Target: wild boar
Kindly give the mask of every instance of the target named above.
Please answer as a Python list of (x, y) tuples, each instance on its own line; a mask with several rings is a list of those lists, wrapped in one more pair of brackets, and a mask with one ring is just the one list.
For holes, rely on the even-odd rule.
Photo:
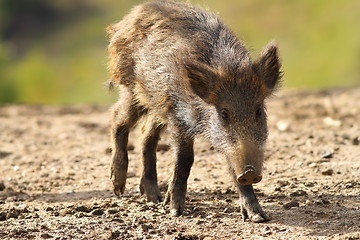
[(128, 157), (127, 148), (129, 131), (142, 116), (147, 115), (147, 126), (144, 130), (145, 137), (142, 144), (142, 153), (143, 171), (140, 184), (141, 193), (145, 193), (148, 201), (158, 202), (162, 200), (157, 181), (156, 158), (157, 143), (163, 129), (167, 126), (171, 135), (171, 146), (174, 152), (175, 164), (172, 178), (169, 184), (165, 199), (165, 203), (170, 203), (171, 212), (175, 215), (180, 215), (184, 211), (188, 177), (194, 160), (193, 144), (195, 136), (203, 136), (208, 139), (216, 149), (225, 155), (232, 176), (239, 191), (241, 209), (243, 218), (255, 222), (262, 222), (270, 219), (262, 209), (255, 195), (252, 185), (261, 181), (265, 142), (268, 136), (267, 119), (264, 101), (278, 88), (282, 73), (277, 46), (273, 41), (266, 45), (258, 58), (252, 61), (249, 52), (244, 45), (229, 28), (222, 23), (216, 15), (186, 3), (170, 1), (154, 1), (137, 6), (119, 22), (108, 27), (109, 42), (109, 70), (111, 74), (111, 84), (120, 86), (120, 100), (112, 107), (112, 119), (111, 136), (113, 144), (111, 175), (115, 194), (119, 196), (124, 192), (128, 167)]

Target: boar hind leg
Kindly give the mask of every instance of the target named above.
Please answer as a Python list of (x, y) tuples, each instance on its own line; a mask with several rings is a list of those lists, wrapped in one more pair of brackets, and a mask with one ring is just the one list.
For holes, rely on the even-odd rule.
[(156, 161), (156, 150), (161, 131), (164, 126), (158, 124), (156, 122), (146, 125), (144, 129), (144, 133), (145, 137), (143, 143), (142, 157), (143, 161), (143, 171), (140, 184), (140, 190), (141, 194), (146, 194), (147, 200), (153, 202), (157, 202), (161, 201), (161, 195), (159, 190), (157, 180)]
[(248, 219), (253, 222), (257, 223), (262, 222), (269, 221), (270, 219), (266, 213), (264, 212), (259, 204), (254, 192), (252, 185), (238, 185), (240, 196), (241, 211), (244, 221)]
[(120, 94), (120, 100), (113, 106), (112, 111), (111, 133), (112, 147), (111, 179), (112, 180), (114, 193), (118, 196), (124, 193), (127, 175), (128, 165), (128, 155), (127, 148), (129, 131), (134, 125), (142, 114), (143, 112), (134, 103), (133, 99), (131, 95), (126, 88), (123, 88)]
[(176, 159), (175, 166), (172, 179), (169, 185), (168, 190), (166, 196), (165, 203), (170, 202), (170, 211), (172, 215), (177, 216), (182, 215), (185, 207), (185, 199), (187, 187), (187, 182), (194, 159), (193, 143), (193, 139), (185, 138), (177, 139), (173, 145)]

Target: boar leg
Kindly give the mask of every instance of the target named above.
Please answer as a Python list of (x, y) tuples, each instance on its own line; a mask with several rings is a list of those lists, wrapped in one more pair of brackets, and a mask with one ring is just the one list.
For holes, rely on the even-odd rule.
[(157, 145), (163, 125), (160, 125), (155, 122), (145, 126), (144, 133), (145, 137), (143, 143), (142, 157), (143, 159), (143, 171), (140, 184), (140, 190), (141, 194), (145, 193), (148, 201), (155, 202), (161, 201), (161, 195), (158, 186), (157, 179), (156, 160), (157, 162), (156, 155), (156, 151)]
[(253, 222), (257, 222), (255, 223), (269, 221), (270, 219), (267, 214), (263, 211), (257, 199), (253, 189), (252, 185), (243, 185), (237, 184), (239, 190), (240, 196), (241, 211), (244, 221), (248, 219)]
[(111, 139), (113, 143), (112, 146), (112, 153), (111, 176), (111, 181), (112, 179), (114, 193), (118, 196), (124, 193), (127, 175), (128, 165), (128, 155), (127, 148), (129, 131), (134, 125), (142, 114), (143, 112), (137, 107), (133, 103), (131, 95), (124, 89), (120, 95), (120, 99), (114, 106), (112, 110)]
[(185, 204), (185, 199), (187, 187), (187, 182), (194, 159), (193, 143), (193, 139), (186, 138), (176, 139), (173, 145), (176, 159), (175, 166), (172, 179), (169, 185), (168, 190), (166, 196), (165, 203), (170, 202), (170, 211), (172, 215), (177, 216), (182, 215), (184, 210)]

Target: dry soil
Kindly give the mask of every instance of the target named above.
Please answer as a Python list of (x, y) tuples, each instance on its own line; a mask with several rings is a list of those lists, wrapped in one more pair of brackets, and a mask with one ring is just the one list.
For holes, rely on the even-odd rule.
[[(130, 161), (127, 186), (124, 196), (118, 198), (113, 194), (110, 180), (109, 119), (108, 107), (90, 106), (0, 106), (0, 239), (214, 239), (360, 239), (360, 87), (316, 92), (282, 92), (268, 101), (269, 128), (270, 132), (266, 152), (266, 160), (263, 180), (255, 187), (260, 203), (271, 217), (272, 221), (259, 224), (243, 221), (239, 212), (238, 195), (227, 171), (226, 163), (222, 155), (214, 151), (207, 141), (198, 138), (195, 145), (196, 156), (188, 184), (187, 207), (188, 216), (172, 217), (167, 206), (147, 202), (139, 191), (141, 164), (139, 156), (141, 135), (139, 130), (135, 130), (130, 137), (129, 151)], [(158, 148), (158, 170), (160, 187), (163, 195), (172, 170), (172, 156), (165, 133)]]

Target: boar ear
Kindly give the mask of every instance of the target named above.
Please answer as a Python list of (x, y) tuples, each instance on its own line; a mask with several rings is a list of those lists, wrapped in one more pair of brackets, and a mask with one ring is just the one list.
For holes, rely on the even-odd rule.
[(196, 94), (206, 102), (211, 103), (215, 100), (213, 99), (215, 90), (214, 87), (216, 79), (216, 75), (214, 70), (207, 65), (201, 62), (185, 60), (183, 63), (185, 68), (186, 74), (192, 90)]
[(264, 82), (267, 89), (267, 96), (274, 92), (280, 84), (280, 80), (282, 76), (280, 59), (279, 57), (277, 44), (273, 40), (266, 45), (258, 58), (254, 63), (253, 66), (255, 70), (259, 76)]

